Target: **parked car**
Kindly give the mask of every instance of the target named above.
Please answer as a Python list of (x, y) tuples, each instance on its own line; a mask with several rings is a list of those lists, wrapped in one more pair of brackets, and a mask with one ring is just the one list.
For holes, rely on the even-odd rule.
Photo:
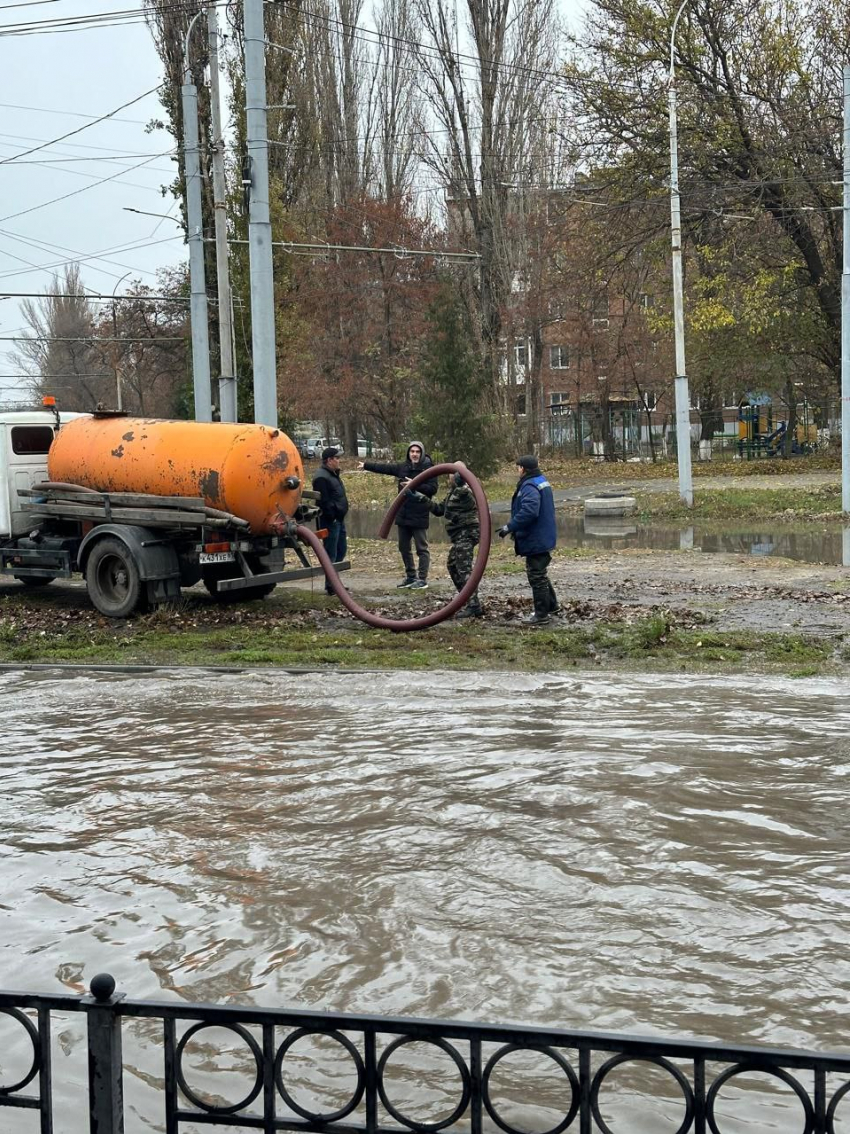
[(344, 448), (341, 441), (336, 438), (329, 439), (316, 437), (312, 438), (302, 439), (297, 442), (297, 446), (301, 456), (310, 459), (319, 459), (323, 450), (328, 447), (336, 447), (341, 455), (344, 455)]
[(391, 451), (375, 442), (362, 438), (357, 438), (357, 454), (360, 459), (371, 458), (383, 459), (391, 456)]

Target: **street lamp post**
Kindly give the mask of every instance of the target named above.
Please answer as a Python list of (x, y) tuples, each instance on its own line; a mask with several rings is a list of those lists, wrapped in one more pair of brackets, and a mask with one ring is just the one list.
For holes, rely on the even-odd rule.
[(843, 247), (841, 334), (842, 352), (842, 511), (850, 514), (850, 66), (844, 66), (843, 73), (844, 129), (843, 136)]
[(116, 295), (118, 287), (133, 273), (128, 272), (118, 280), (113, 289), (112, 296), (112, 318), (114, 343), (113, 344), (113, 367), (116, 385), (117, 411), (123, 412), (123, 402), (121, 372), (119, 360), (120, 354), (120, 345), (118, 341), (118, 334), (116, 304)]
[(690, 425), (690, 402), (685, 360), (680, 202), (678, 171), (677, 114), (675, 79), (675, 35), (679, 19), (688, 0), (683, 0), (675, 16), (671, 32), (668, 91), (670, 149), (670, 196), (675, 352), (676, 375), (675, 380), (675, 396), (679, 489), (680, 498), (689, 508), (693, 503)]
[(215, 224), (216, 268), (218, 303), (220, 360), (219, 400), (221, 421), (236, 422), (238, 418), (234, 344), (233, 339), (232, 308), (227, 238), (226, 191), (224, 162), (225, 148), (222, 129), (220, 105), (217, 13), (215, 0), (210, 0), (207, 7), (207, 16), (210, 66), (210, 106), (212, 130), (212, 176)]
[(278, 419), (276, 364), (276, 342), (272, 242), (269, 200), (269, 188), (264, 13), (264, 0), (244, 0), (244, 39), (245, 95), (247, 127), (247, 159), (243, 167), (243, 185), (248, 196), (252, 350), (255, 422), (276, 428)]
[(190, 301), (195, 421), (212, 422), (208, 316), (208, 309), (205, 276), (198, 108), (197, 90), (193, 82), (189, 62), (189, 41), (195, 22), (205, 12), (202, 8), (193, 18), (186, 33), (184, 60), (184, 80), (181, 90), (182, 97), (186, 186), (187, 230), (190, 270)]

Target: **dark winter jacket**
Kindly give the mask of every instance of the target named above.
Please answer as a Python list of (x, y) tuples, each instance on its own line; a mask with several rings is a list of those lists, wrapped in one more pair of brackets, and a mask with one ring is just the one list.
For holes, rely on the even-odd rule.
[(339, 472), (329, 469), (324, 463), (314, 476), (312, 484), (313, 490), (319, 493), (319, 516), (320, 526), (327, 527), (335, 521), (344, 519), (349, 509), (346, 491)]
[[(398, 463), (381, 463), (369, 461), (364, 461), (364, 470), (397, 478), (399, 491), (403, 490), (403, 481), (410, 479), (433, 465), (431, 458), (424, 454), (424, 448), (415, 439), (408, 447), (406, 460)], [(419, 529), (427, 529), (429, 525), (430, 513), (429, 509), (430, 499), (437, 491), (437, 479), (433, 478), (419, 485), (416, 493), (406, 496), (404, 501), (395, 518), (396, 525)], [(421, 461), (415, 465), (410, 459), (409, 453), (411, 445), (420, 445), (423, 455)], [(416, 498), (423, 495), (426, 499)]]
[(553, 550), (557, 541), (554, 501), (552, 488), (545, 476), (537, 469), (521, 477), (511, 502), (511, 518), (507, 526), (514, 535), (516, 554), (523, 556), (539, 554)]
[(479, 530), (479, 520), (477, 508), (474, 496), (470, 488), (465, 483), (458, 486), (454, 484), (443, 501), (431, 501), (430, 510), (433, 515), (444, 516), (446, 524), (446, 531), (450, 538), (454, 539), (461, 531), (474, 529), (476, 537)]

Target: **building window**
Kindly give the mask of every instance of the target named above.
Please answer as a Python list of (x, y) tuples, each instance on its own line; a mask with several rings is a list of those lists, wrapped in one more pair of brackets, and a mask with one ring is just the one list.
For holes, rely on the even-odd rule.
[(566, 369), (570, 367), (569, 346), (554, 345), (556, 346), (550, 346), (550, 369)]
[(529, 366), (529, 344), (527, 339), (516, 339), (514, 346), (514, 362), (517, 370), (526, 371)]
[(516, 414), (523, 417), (526, 413), (526, 394), (524, 391), (517, 394), (515, 403), (516, 409)]
[(647, 293), (641, 293), (639, 296), (639, 305), (643, 310), (648, 310), (654, 307), (654, 296)]
[(569, 407), (568, 396), (567, 392), (560, 392), (552, 391), (550, 394), (550, 409), (553, 416), (560, 416), (567, 412)]
[(603, 295), (595, 298), (592, 305), (592, 322), (594, 327), (603, 329), (608, 327), (609, 323), (609, 304), (607, 295)]
[(657, 394), (651, 391), (643, 391), (642, 400), (644, 408), (648, 411), (652, 411), (656, 409), (658, 402), (658, 398)]

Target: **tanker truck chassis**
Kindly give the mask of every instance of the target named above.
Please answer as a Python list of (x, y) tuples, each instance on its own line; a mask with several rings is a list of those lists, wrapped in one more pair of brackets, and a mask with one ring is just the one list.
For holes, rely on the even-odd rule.
[[(61, 415), (37, 410), (0, 414), (0, 574), (11, 575), (29, 588), (83, 575), (92, 604), (104, 615), (119, 618), (179, 599), (182, 589), (202, 581), (212, 597), (221, 603), (266, 597), (278, 583), (324, 576), (323, 568), (310, 564), (293, 530), (315, 516), (316, 509), (302, 500), (314, 496), (301, 490), (299, 470), (291, 470), (286, 482), (287, 491), (298, 490), (298, 503), (290, 516), (282, 516), (276, 532), (255, 533), (246, 519), (208, 504), (203, 496), (164, 496), (153, 493), (100, 491), (83, 485), (48, 480), (47, 456), (62, 423), (83, 415)], [(286, 567), (287, 552), (293, 555), (299, 566)], [(348, 562), (335, 565), (338, 571), (349, 569)]]

